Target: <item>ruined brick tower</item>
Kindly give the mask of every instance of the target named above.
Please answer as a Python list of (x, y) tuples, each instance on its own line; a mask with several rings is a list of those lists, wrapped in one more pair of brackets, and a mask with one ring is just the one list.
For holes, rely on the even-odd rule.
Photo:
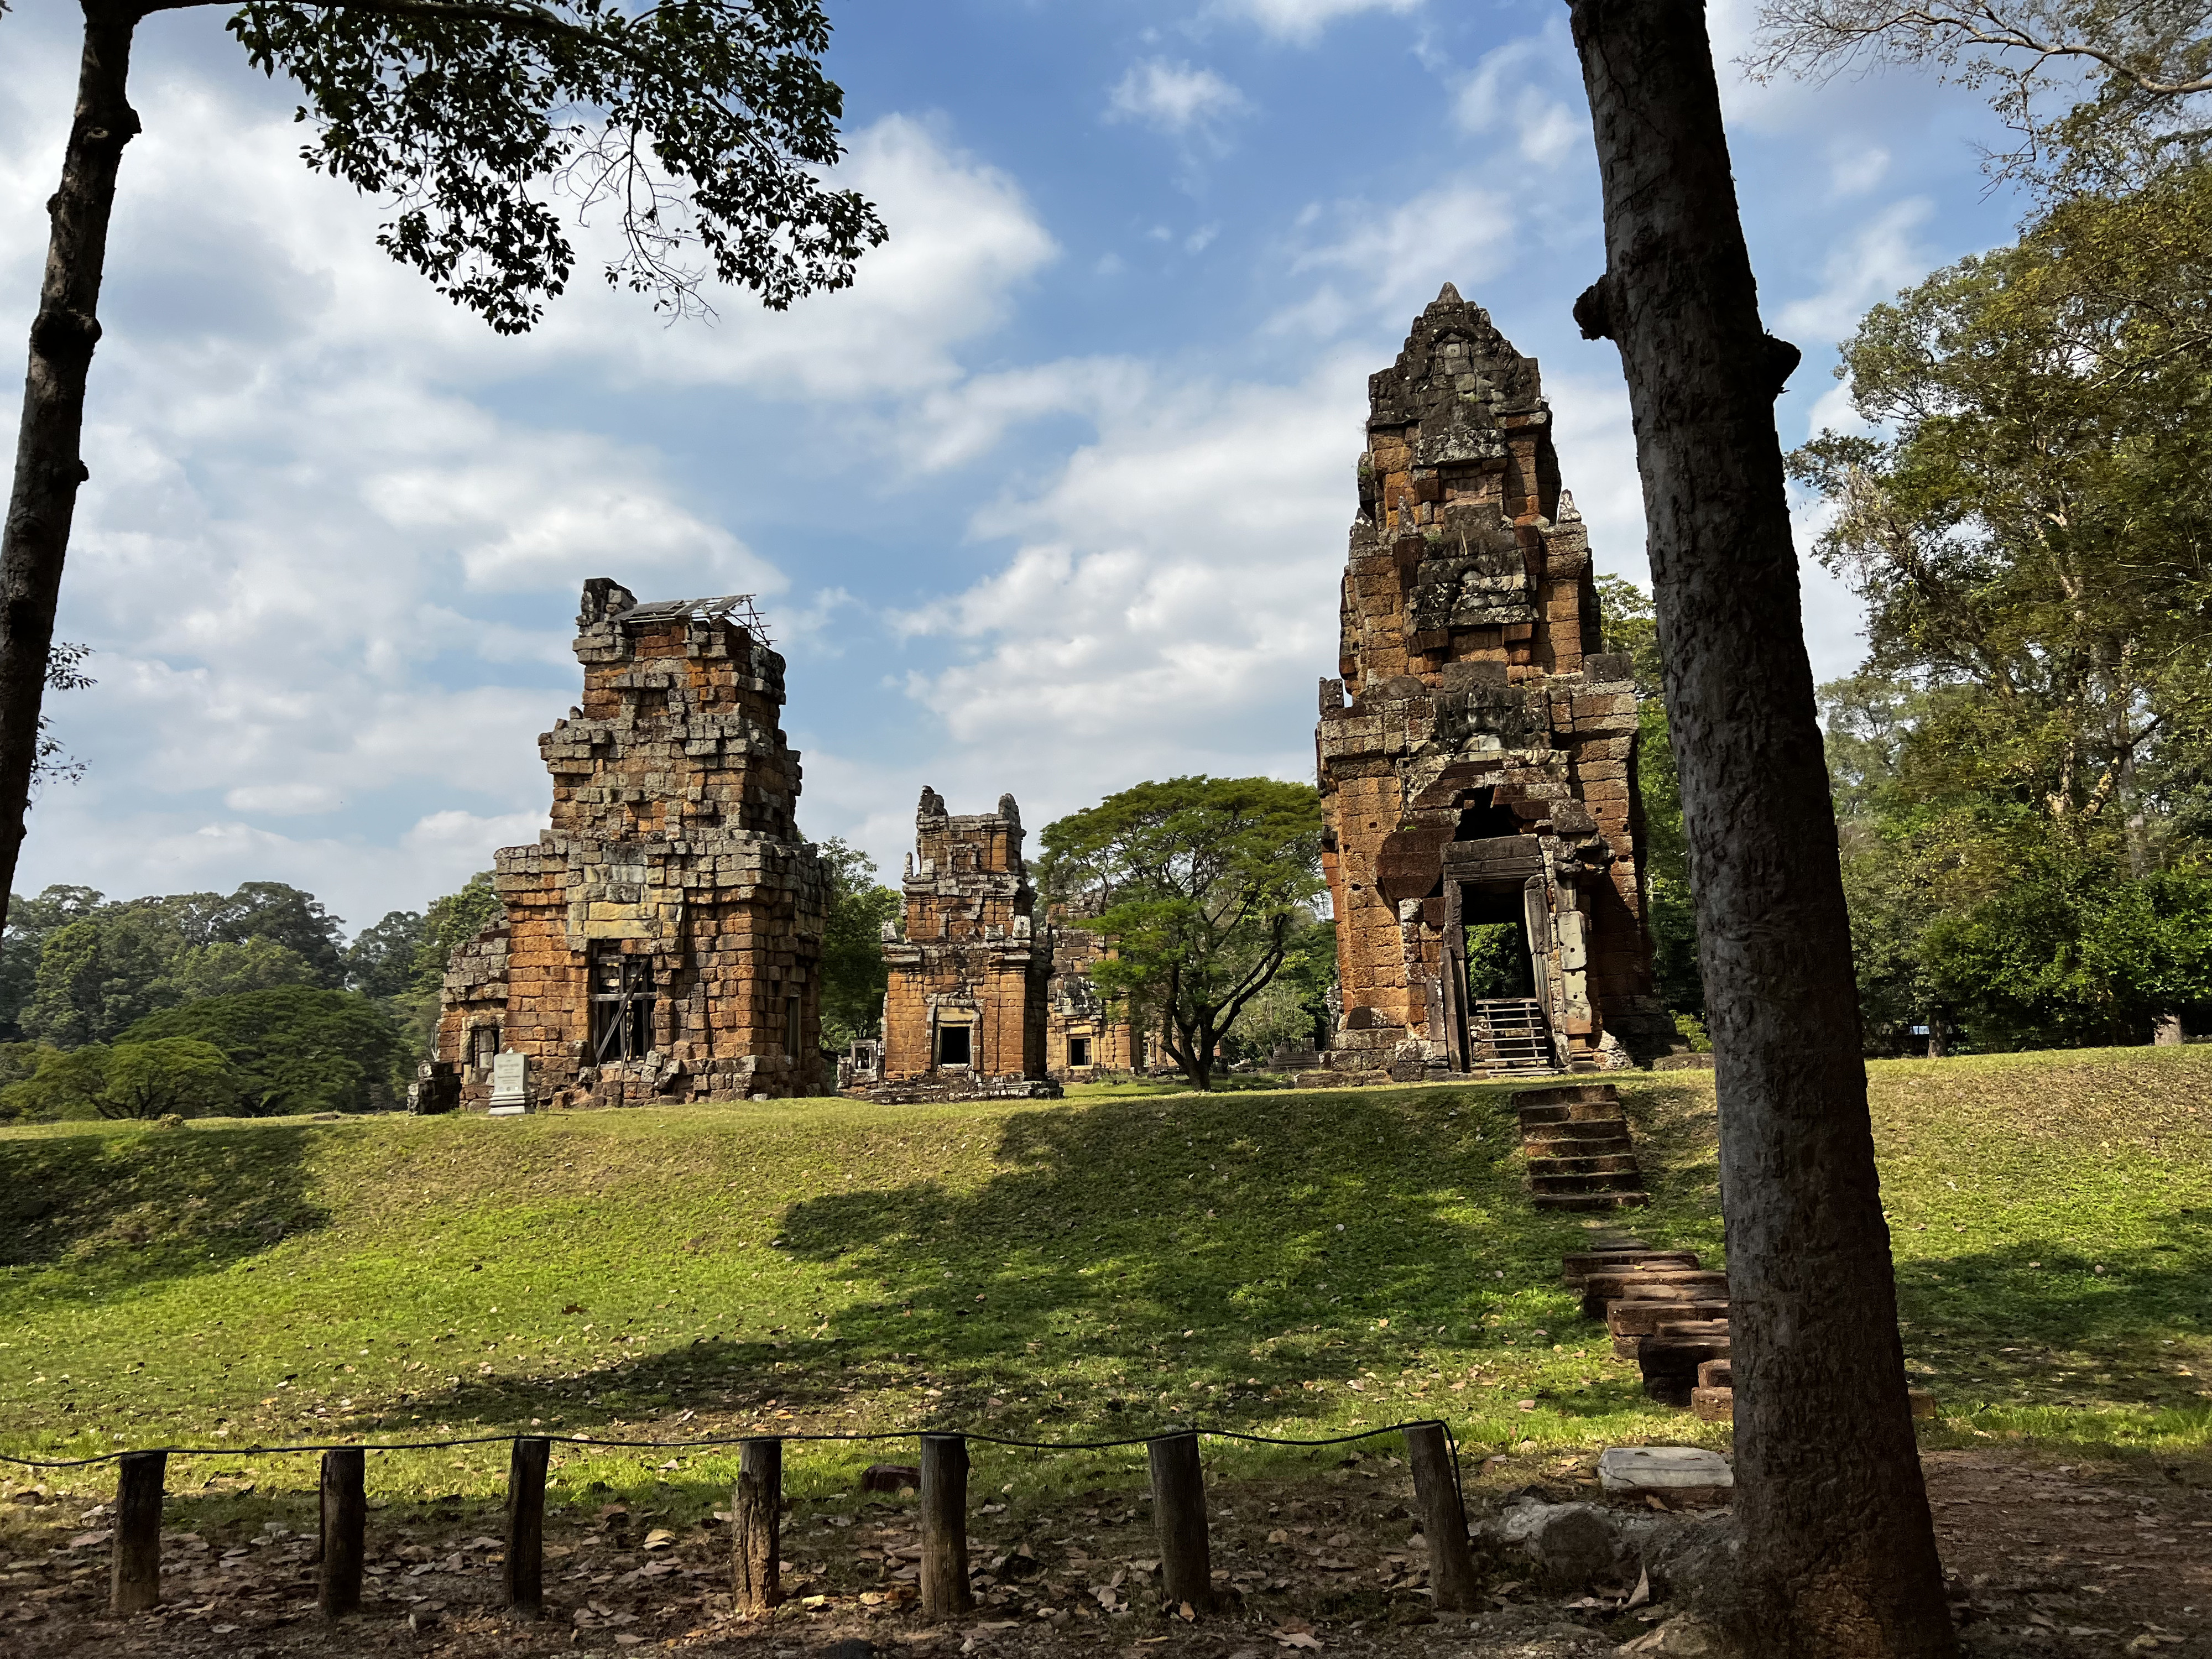
[(1371, 376), (1368, 448), (1358, 461), (1358, 507), (1342, 590), (1340, 678), (1322, 680), (1316, 757), (1328, 833), (1324, 862), (1337, 916), (1342, 1012), (1328, 1060), (1332, 1070), (1406, 1079), (1448, 1073), (1584, 1070), (1625, 1065), (1662, 1045), (1668, 1027), (1651, 995), (1634, 784), (1637, 713), (1628, 659), (1602, 653), (1588, 536), (1559, 477), (1537, 368), (1449, 284), (1416, 321), (1396, 364)]
[(818, 1042), (818, 976), (826, 891), (817, 856), (793, 825), (801, 768), (780, 726), (785, 662), (767, 643), (744, 597), (641, 604), (616, 582), (599, 578), (586, 583), (574, 650), (586, 672), (582, 705), (538, 740), (555, 786), (550, 827), (534, 843), (495, 854), (495, 888), (507, 915), (455, 954), (446, 982), (432, 1078), (468, 1103), (491, 1103), (496, 1058), (505, 1054), (507, 1091), (518, 1068), (530, 1104), (824, 1093)]
[(1054, 963), (1050, 929), (1034, 923), (1035, 895), (1022, 854), (1024, 832), (1014, 798), (1002, 794), (995, 813), (951, 816), (943, 798), (925, 787), (917, 810), (916, 850), (906, 866), (904, 938), (886, 940), (884, 951), (890, 970), (884, 1016), (883, 1082), (867, 1093), (883, 1098), (916, 1099), (974, 1095), (1052, 1096), (1059, 1088), (1046, 1079), (1047, 990)]

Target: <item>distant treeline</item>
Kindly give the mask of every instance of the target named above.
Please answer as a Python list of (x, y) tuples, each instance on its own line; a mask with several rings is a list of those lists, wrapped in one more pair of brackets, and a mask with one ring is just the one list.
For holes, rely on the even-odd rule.
[(204, 892), (112, 901), (90, 888), (62, 885), (13, 899), (0, 948), (0, 1118), (43, 1119), (379, 1110), (396, 1106), (434, 1027), (440, 984), (449, 952), (499, 912), (487, 874), (418, 912), (394, 910), (347, 943), (342, 924), (311, 894), (278, 882), (247, 882), (228, 895)]

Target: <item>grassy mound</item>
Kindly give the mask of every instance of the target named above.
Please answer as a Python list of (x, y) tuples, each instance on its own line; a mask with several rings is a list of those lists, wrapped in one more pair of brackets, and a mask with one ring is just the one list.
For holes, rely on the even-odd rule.
[[(0, 1133), (0, 1451), (544, 1430), (618, 1435), (905, 1430), (933, 1423), (1046, 1440), (1136, 1436), (1171, 1422), (1304, 1437), (1437, 1414), (1476, 1446), (1722, 1437), (1650, 1403), (1558, 1280), (1583, 1224), (1528, 1206), (1507, 1089), (1442, 1086), (908, 1108), (790, 1101), (536, 1117), (202, 1121), (180, 1129), (72, 1123)], [(2075, 1053), (1876, 1066), (1874, 1097), (1912, 1359), (1945, 1407), (1947, 1431), (2199, 1445), (2207, 1438), (2212, 1234), (2212, 1050)], [(1649, 1239), (1721, 1255), (1711, 1079), (1677, 1073), (1621, 1083), (1655, 1196), (1635, 1225)], [(503, 1449), (476, 1448), (382, 1459), (380, 1488), (491, 1490), (504, 1474)], [(179, 1476), (299, 1485), (307, 1462), (245, 1458)], [(626, 1480), (672, 1463), (611, 1454), (573, 1462), (566, 1478)], [(810, 1452), (826, 1480), (884, 1450)]]

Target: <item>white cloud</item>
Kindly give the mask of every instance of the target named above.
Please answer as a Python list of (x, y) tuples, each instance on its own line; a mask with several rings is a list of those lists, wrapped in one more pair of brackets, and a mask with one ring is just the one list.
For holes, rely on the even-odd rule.
[(1840, 340), (1850, 332), (1870, 304), (1887, 299), (1925, 273), (1932, 263), (1911, 234), (1931, 216), (1934, 204), (1926, 198), (1916, 197), (1891, 204), (1834, 247), (1823, 265), (1824, 286), (1819, 293), (1790, 302), (1779, 313), (1776, 326), (1784, 334), (1803, 342), (1825, 343)]
[(1300, 45), (1311, 45), (1329, 25), (1340, 20), (1374, 11), (1401, 15), (1418, 10), (1422, 0), (1218, 0), (1218, 9), (1255, 23), (1265, 35)]
[(970, 462), (996, 446), (1011, 425), (1054, 415), (1086, 415), (1095, 419), (1109, 410), (1129, 407), (1143, 392), (1149, 380), (1146, 369), (1133, 360), (1120, 358), (1067, 359), (1023, 368), (976, 375), (923, 399), (918, 410), (899, 420), (895, 441), (915, 471), (936, 471)]
[(1837, 140), (1828, 147), (1831, 195), (1841, 198), (1866, 193), (1879, 185), (1888, 171), (1892, 158), (1887, 149), (1855, 138)]
[(1363, 202), (1340, 203), (1301, 215), (1300, 227), (1310, 229), (1326, 222), (1334, 229), (1334, 238), (1304, 247), (1290, 261), (1292, 274), (1333, 273), (1307, 300), (1278, 313), (1268, 325), (1279, 331), (1309, 331), (1327, 337), (1361, 313), (1395, 323), (1421, 308), (1448, 280), (1465, 291), (1504, 268), (1513, 251), (1515, 221), (1505, 196), (1468, 180), (1453, 179), (1385, 211)]
[(1590, 135), (1587, 116), (1544, 90), (1533, 67), (1557, 58), (1566, 48), (1562, 32), (1552, 27), (1542, 35), (1514, 40), (1487, 53), (1457, 88), (1453, 103), (1454, 121), (1465, 132), (1482, 135), (1503, 129), (1510, 133), (1522, 158), (1542, 167), (1553, 168)]
[(1304, 722), (1283, 717), (1334, 662), (1336, 602), (1367, 365), (1342, 353), (1296, 386), (1182, 384), (1103, 416), (1099, 433), (1039, 492), (1006, 497), (976, 515), (977, 533), (1016, 537), (1018, 548), (994, 575), (904, 618), (909, 634), (942, 637), (969, 647), (969, 659), (909, 677), (908, 688), (970, 753), (1018, 754), (1042, 806), (1061, 811), (1149, 775), (1231, 767), (1301, 775), (1310, 766)]
[(1209, 131), (1227, 120), (1250, 112), (1251, 105), (1243, 94), (1212, 70), (1157, 58), (1133, 64), (1109, 93), (1107, 116), (1109, 120), (1137, 122), (1172, 136)]

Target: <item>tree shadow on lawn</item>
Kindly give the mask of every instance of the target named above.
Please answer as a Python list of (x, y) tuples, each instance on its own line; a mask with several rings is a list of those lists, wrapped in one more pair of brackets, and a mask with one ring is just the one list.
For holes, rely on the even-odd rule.
[(1978, 1379), (1992, 1404), (2059, 1404), (2075, 1401), (2207, 1408), (2208, 1361), (2212, 1354), (2212, 1212), (2186, 1206), (2160, 1220), (2146, 1242), (2124, 1249), (2050, 1237), (2027, 1237), (1998, 1249), (1903, 1260), (1897, 1268), (1907, 1354), (1939, 1364), (1932, 1385), (1940, 1397), (1961, 1394), (1960, 1384)]
[(310, 1137), (324, 1126), (295, 1121), (270, 1121), (215, 1129), (108, 1128), (87, 1126), (81, 1133), (0, 1140), (0, 1268), (34, 1270), (0, 1274), (0, 1310), (42, 1293), (40, 1268), (66, 1273), (71, 1296), (94, 1296), (191, 1275), (220, 1273), (293, 1234), (323, 1229), (331, 1218), (307, 1193)]
[[(1580, 1218), (1537, 1212), (1524, 1194), (1517, 1132), (1504, 1091), (1429, 1090), (1252, 1100), (1181, 1097), (1168, 1106), (1139, 1099), (1017, 1113), (1002, 1124), (992, 1173), (970, 1188), (924, 1180), (804, 1200), (787, 1208), (776, 1247), (855, 1287), (848, 1294), (794, 1303), (784, 1342), (714, 1338), (552, 1379), (481, 1379), (422, 1401), (453, 1420), (509, 1421), (558, 1401), (568, 1425), (641, 1407), (787, 1410), (815, 1426), (844, 1411), (885, 1422), (879, 1390), (906, 1389), (913, 1419), (1065, 1438), (1078, 1423), (1124, 1433), (1182, 1419), (1231, 1426), (1318, 1412), (1379, 1391), (1426, 1354), (1541, 1349), (1577, 1328), (1576, 1300), (1559, 1282), (1559, 1255), (1584, 1237)], [(1378, 1420), (1430, 1414), (1397, 1400)], [(1473, 1397), (1443, 1394), (1436, 1404), (1463, 1415)]]

